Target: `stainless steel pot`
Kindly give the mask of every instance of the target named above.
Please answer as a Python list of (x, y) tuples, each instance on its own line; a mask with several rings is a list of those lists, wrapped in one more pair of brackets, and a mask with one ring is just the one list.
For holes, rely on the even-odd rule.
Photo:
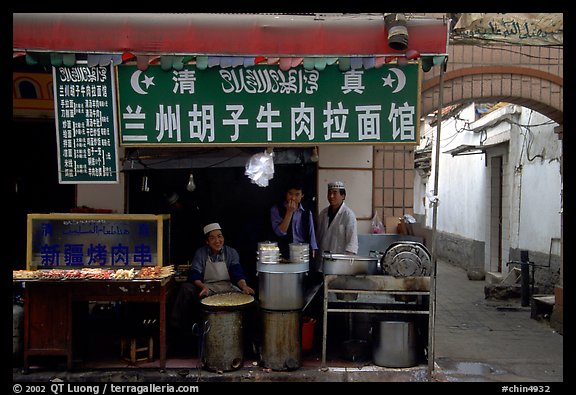
[(416, 332), (414, 322), (408, 321), (378, 321), (373, 329), (373, 361), (376, 365), (385, 367), (398, 368), (411, 367), (417, 365)]
[(377, 257), (352, 255), (346, 254), (333, 254), (329, 252), (323, 252), (323, 270), (324, 274), (351, 275), (363, 275), (361, 274), (369, 275), (378, 274), (379, 268), (379, 258)]
[(304, 278), (309, 268), (309, 264), (307, 263), (266, 264), (258, 263), (257, 266), (259, 281), (259, 295), (260, 307), (264, 309), (281, 311), (302, 309), (304, 302)]

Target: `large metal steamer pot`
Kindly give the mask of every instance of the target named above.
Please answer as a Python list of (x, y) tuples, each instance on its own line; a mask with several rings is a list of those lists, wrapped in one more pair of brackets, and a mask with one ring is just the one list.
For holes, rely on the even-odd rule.
[(362, 256), (350, 254), (338, 254), (327, 252), (323, 252), (323, 270), (324, 274), (347, 275), (373, 275), (379, 273), (379, 265), (380, 257)]
[(263, 367), (275, 370), (293, 370), (301, 367), (302, 339), (302, 324), (301, 311), (273, 311), (261, 309), (263, 329), (261, 356), (261, 360)]
[(309, 262), (295, 263), (267, 264), (258, 262), (257, 267), (259, 282), (259, 297), (260, 307), (264, 309), (281, 311), (302, 309), (304, 305), (304, 278), (309, 268)]
[(201, 302), (202, 310), (203, 323), (202, 332), (202, 356), (201, 360), (203, 368), (212, 371), (227, 371), (236, 370), (242, 367), (244, 359), (243, 348), (243, 311), (253, 305), (254, 301), (240, 305), (226, 306), (211, 306)]

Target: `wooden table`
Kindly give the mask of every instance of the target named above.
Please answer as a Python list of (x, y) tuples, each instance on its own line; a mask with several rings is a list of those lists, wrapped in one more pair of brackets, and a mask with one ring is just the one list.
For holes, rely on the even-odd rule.
[(71, 371), (73, 356), (72, 303), (79, 301), (111, 301), (159, 303), (159, 355), (160, 369), (165, 369), (166, 363), (166, 312), (167, 300), (173, 288), (173, 277), (163, 279), (131, 280), (24, 280), (24, 334), (23, 371), (29, 371), (29, 356), (65, 356), (67, 360), (67, 369)]

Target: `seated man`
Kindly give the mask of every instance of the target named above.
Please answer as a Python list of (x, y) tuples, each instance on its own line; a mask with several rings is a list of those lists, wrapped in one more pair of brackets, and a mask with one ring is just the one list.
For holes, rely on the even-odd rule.
[(179, 292), (173, 308), (171, 319), (171, 327), (186, 331), (191, 330), (194, 315), (198, 314), (198, 303), (200, 299), (217, 293), (232, 292), (241, 292), (245, 294), (254, 295), (255, 291), (247, 285), (245, 276), (242, 266), (240, 265), (238, 252), (232, 247), (225, 245), (222, 230), (218, 223), (210, 223), (203, 228), (206, 239), (206, 245), (198, 248), (193, 257), (191, 269), (188, 275), (188, 281), (181, 284)]
[(220, 226), (217, 222), (204, 226), (204, 233), (206, 237), (206, 246), (200, 247), (195, 253), (189, 278), (192, 282), (199, 290), (198, 295), (200, 298), (218, 293), (238, 291), (245, 294), (254, 295), (254, 290), (247, 285), (242, 267), (239, 261), (239, 253), (233, 248), (224, 244), (224, 237)]

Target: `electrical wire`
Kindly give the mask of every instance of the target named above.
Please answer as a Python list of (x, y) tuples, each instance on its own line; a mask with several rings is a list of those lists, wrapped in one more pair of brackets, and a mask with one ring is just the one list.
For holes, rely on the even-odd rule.
[[(532, 157), (530, 157), (530, 150), (534, 141), (534, 135), (530, 127), (524, 126), (523, 126), (526, 131), (525, 133), (520, 132), (523, 136), (524, 137), (523, 142), (523, 146), (526, 145), (526, 157), (529, 162), (531, 162), (537, 158), (538, 157), (539, 157), (544, 160), (544, 156), (540, 154), (537, 154)], [(535, 111), (531, 111), (528, 120), (530, 121), (534, 112)]]
[[(486, 49), (500, 50), (503, 51), (517, 54), (531, 58), (546, 60), (554, 61), (558, 61), (563, 60), (563, 58), (555, 57), (551, 57), (531, 55), (523, 52), (501, 47), (503, 44), (506, 45), (506, 43), (498, 40), (488, 38), (478, 37), (474, 37), (473, 40), (483, 41), (493, 43), (492, 45), (476, 44), (472, 44), (473, 46)], [(556, 48), (561, 49), (564, 47), (562, 45), (554, 44), (548, 45), (538, 45), (539, 47), (552, 48)], [(456, 46), (457, 42), (461, 38), (451, 38)]]

